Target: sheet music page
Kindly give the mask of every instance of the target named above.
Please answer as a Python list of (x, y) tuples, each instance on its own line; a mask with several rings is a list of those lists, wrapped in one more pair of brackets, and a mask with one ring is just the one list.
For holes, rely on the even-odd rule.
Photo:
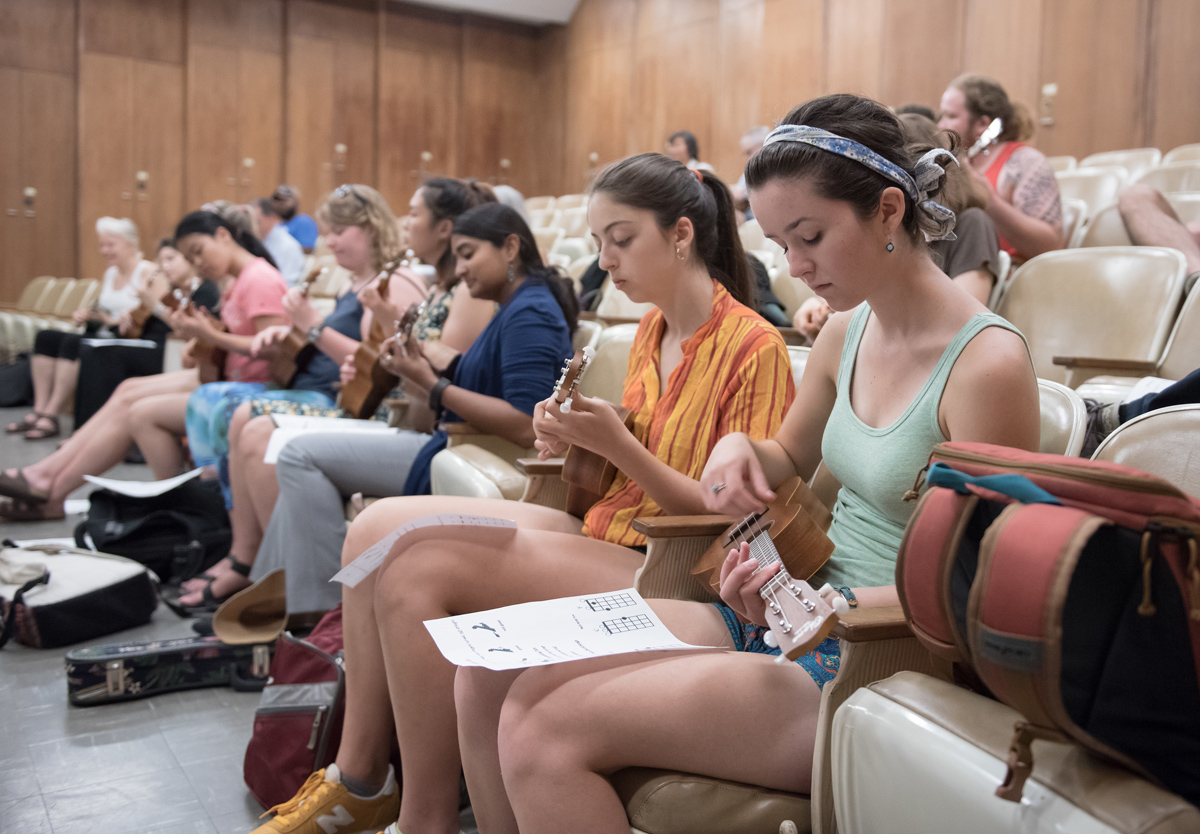
[(671, 650), (701, 650), (720, 647), (697, 646), (682, 642), (670, 632), (635, 589), (526, 603), (471, 614), (426, 621), (425, 625), (443, 655), (457, 666), (481, 666), (495, 671), (518, 669), (589, 658), (629, 653)]
[(203, 469), (197, 468), (189, 472), (169, 479), (154, 481), (134, 481), (120, 480), (91, 475), (83, 475), (85, 480), (97, 486), (125, 496), (140, 498), (156, 497), (163, 494), (200, 475)]
[(339, 582), (353, 588), (380, 566), (397, 541), (406, 536), (414, 539), (427, 538), (433, 535), (453, 535), (457, 537), (495, 541), (510, 537), (516, 533), (516, 524), (513, 520), (457, 514), (439, 514), (417, 518), (401, 526), (370, 547), (331, 578), (330, 582)]
[(400, 430), (375, 420), (355, 420), (340, 418), (318, 417), (282, 414), (272, 414), (271, 416), (277, 428), (271, 434), (264, 456), (264, 464), (276, 464), (281, 451), (292, 439), (310, 433), (355, 433), (370, 432), (396, 434)]

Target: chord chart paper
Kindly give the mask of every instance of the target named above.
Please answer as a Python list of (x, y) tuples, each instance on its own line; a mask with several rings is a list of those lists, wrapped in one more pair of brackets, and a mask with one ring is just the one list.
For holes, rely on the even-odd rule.
[(418, 518), (401, 526), (366, 550), (329, 580), (339, 582), (349, 587), (354, 587), (380, 566), (393, 546), (402, 538), (406, 538), (409, 544), (436, 536), (453, 538), (467, 542), (495, 542), (515, 535), (516, 525), (514, 520), (456, 514), (437, 514)]
[(616, 609), (631, 607), (637, 604), (634, 596), (628, 593), (618, 593), (586, 598), (586, 603), (592, 611), (608, 611)]
[(604, 621), (601, 626), (609, 633), (613, 634), (653, 628), (654, 624), (647, 615), (624, 616), (619, 619)]
[(623, 591), (527, 603), (477, 613), (425, 621), (425, 625), (440, 650), (447, 659), (459, 666), (481, 666), (495, 670), (509, 670), (595, 657), (638, 652), (716, 648), (692, 645), (678, 640), (666, 627), (643, 598), (633, 588)]

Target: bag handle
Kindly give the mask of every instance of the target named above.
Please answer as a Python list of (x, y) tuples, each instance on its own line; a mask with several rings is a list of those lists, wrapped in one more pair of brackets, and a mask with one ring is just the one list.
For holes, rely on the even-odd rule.
[(27, 582), (15, 593), (8, 610), (0, 635), (0, 650), (4, 647), (11, 638), (16, 625), (16, 615), (18, 607), (23, 605), (23, 597), (26, 592), (41, 584), (48, 584), (51, 575), (47, 570), (42, 575)]
[(1040, 503), (1056, 505), (1063, 504), (1059, 499), (1024, 476), (1013, 473), (1007, 473), (973, 477), (954, 469), (944, 462), (939, 461), (932, 464), (929, 469), (926, 481), (928, 485), (949, 488), (961, 494), (968, 494), (974, 491), (971, 487), (1001, 494), (1025, 504), (1035, 504)]

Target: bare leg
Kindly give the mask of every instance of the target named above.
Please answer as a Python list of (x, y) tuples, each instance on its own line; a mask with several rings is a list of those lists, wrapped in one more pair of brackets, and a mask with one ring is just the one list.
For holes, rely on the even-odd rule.
[(517, 828), (503, 781), (497, 741), (497, 733), (503, 704), (510, 687), (523, 670), (495, 672), (479, 667), (459, 667), (455, 677), (455, 700), (462, 765), (471, 799), (472, 808), (479, 829), (486, 832), (516, 832)]
[(1118, 208), (1130, 238), (1134, 245), (1171, 247), (1180, 251), (1186, 256), (1188, 273), (1200, 271), (1200, 246), (1195, 237), (1182, 222), (1167, 199), (1158, 191), (1146, 185), (1132, 185), (1118, 197)]
[(56, 358), (35, 353), (31, 357), (31, 373), (34, 389), (34, 399), (33, 412), (38, 413), (46, 413), (54, 382)]
[(78, 360), (68, 360), (60, 359), (55, 361), (55, 376), (52, 396), (48, 404), (48, 411), (42, 412), (48, 414), (59, 415), (64, 414), (67, 402), (74, 397), (79, 371), (80, 364)]
[(994, 276), (986, 270), (979, 269), (965, 272), (953, 277), (953, 282), (986, 306), (996, 280)]
[[(229, 433), (230, 448), (229, 469), (232, 504), (230, 515), (232, 534), (230, 557), (236, 562), (248, 568), (253, 565), (263, 533), (263, 527), (259, 525), (245, 475), (243, 449), (247, 427), (255, 422), (249, 420), (250, 403), (244, 403), (236, 409), (230, 422)], [(206, 577), (200, 577), (183, 584), (183, 590), (190, 592), (178, 600), (183, 605), (196, 605), (201, 604), (203, 588), (210, 585), (213, 597), (220, 598), (248, 586), (251, 582), (248, 578), (235, 572), (228, 561), (223, 560), (205, 572)]]
[(183, 466), (185, 460), (180, 440), (186, 433), (185, 418), (189, 393), (177, 393), (145, 397), (131, 407), (129, 413), (130, 435), (137, 444), (157, 479), (165, 479), (177, 475)]
[(275, 427), (270, 416), (264, 415), (250, 421), (239, 437), (240, 461), (259, 532), (255, 552), (260, 543), (280, 494), (275, 465), (264, 463), (265, 451)]
[[(650, 660), (626, 655), (528, 670), (512, 685), (501, 715), (498, 745), (504, 783), (522, 834), (556, 831), (626, 833), (629, 829), (624, 807), (604, 775), (632, 765), (680, 770), (801, 793), (809, 790), (820, 693), (812, 679), (795, 663), (776, 665), (771, 657), (737, 652), (672, 653)], [(654, 600), (655, 610), (677, 636), (692, 643), (731, 644), (721, 617), (712, 606), (671, 600)]]
[[(455, 667), (444, 659), (422, 625), (425, 620), (539, 599), (629, 587), (643, 556), (635, 551), (578, 535), (579, 522), (564, 513), (513, 502), (430, 497), (393, 499), (372, 506), (393, 505), (380, 536), (409, 519), (444, 510), (515, 519), (519, 529), (513, 537), (466, 543), (446, 536), (394, 551), (380, 572), (372, 602), (401, 750), (404, 783), (399, 826), (407, 834), (440, 834), (457, 830), (458, 731), (453, 699)], [(347, 607), (371, 611), (371, 605), (357, 599), (352, 607), (347, 596)]]

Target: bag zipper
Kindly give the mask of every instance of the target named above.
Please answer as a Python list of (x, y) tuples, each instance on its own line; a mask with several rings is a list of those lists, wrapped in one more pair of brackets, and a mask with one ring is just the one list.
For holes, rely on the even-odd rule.
[(307, 745), (307, 750), (314, 750), (318, 740), (320, 728), (325, 716), (330, 708), (326, 705), (321, 705), (317, 707), (313, 722), (309, 739)]
[[(997, 466), (1020, 473), (1032, 473), (1064, 477), (1101, 486), (1109, 486), (1144, 493), (1180, 498), (1185, 497), (1182, 492), (1168, 484), (1140, 479), (1131, 476), (1096, 472), (1083, 467), (1074, 467), (1062, 464), (1025, 463), (1002, 461), (990, 456), (948, 448), (940, 445), (934, 449), (933, 458)], [(918, 487), (928, 469), (928, 465), (919, 472), (914, 489)]]

